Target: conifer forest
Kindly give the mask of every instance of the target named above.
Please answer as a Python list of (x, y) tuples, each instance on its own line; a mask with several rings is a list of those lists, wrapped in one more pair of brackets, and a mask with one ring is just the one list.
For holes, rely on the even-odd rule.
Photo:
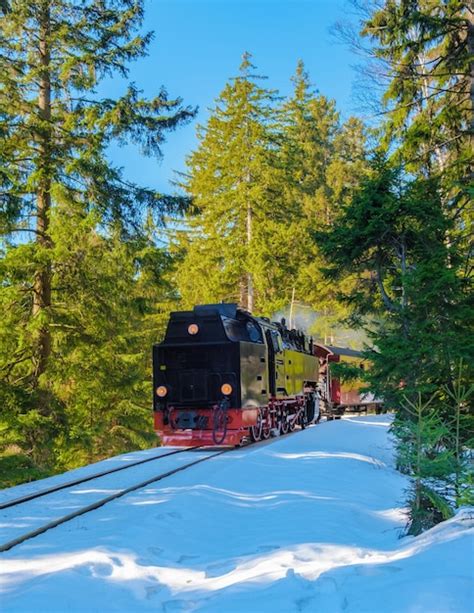
[[(414, 535), (451, 516), (458, 505), (474, 503), (472, 461), (474, 441), (473, 384), (472, 226), (474, 133), (474, 9), (468, 0), (371, 0), (352, 3), (358, 15), (353, 27), (336, 26), (333, 36), (363, 57), (361, 80), (378, 96), (371, 113), (343, 118), (337, 102), (318, 90), (302, 59), (294, 67), (289, 96), (272, 88), (272, 75), (261, 75), (257, 57), (244, 49), (203, 122), (198, 108), (160, 81), (158, 66), (155, 97), (146, 97), (128, 77), (130, 66), (146, 55), (153, 35), (145, 30), (145, 0), (0, 0), (0, 309), (0, 481), (2, 488), (47, 476), (128, 451), (157, 446), (151, 414), (151, 346), (162, 339), (169, 313), (206, 303), (235, 302), (254, 314), (271, 317), (287, 311), (292, 301), (319, 315), (309, 332), (324, 342), (339, 326), (364, 335), (363, 350), (371, 367), (363, 371), (364, 385), (396, 413), (391, 432), (396, 437), (399, 469), (412, 477), (409, 529)], [(107, 155), (113, 143), (138, 146), (142, 155), (161, 161), (164, 143), (197, 117), (197, 144), (166, 194), (134, 182)], [(102, 85), (117, 77), (128, 84), (118, 96), (109, 96)]]

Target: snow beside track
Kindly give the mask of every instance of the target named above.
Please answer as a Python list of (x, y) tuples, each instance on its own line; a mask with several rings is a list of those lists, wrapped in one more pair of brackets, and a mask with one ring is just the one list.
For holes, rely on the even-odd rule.
[[(9, 611), (161, 611), (168, 613), (193, 611), (220, 613), (360, 612), (437, 612), (469, 613), (474, 611), (474, 510), (466, 510), (417, 538), (399, 538), (405, 522), (402, 505), (408, 480), (394, 470), (392, 449), (387, 430), (390, 422), (388, 416), (367, 416), (328, 422), (290, 436), (223, 455), (125, 497), (48, 532), (0, 556), (0, 610)], [(70, 473), (0, 493), (1, 501), (72, 477)], [(49, 517), (48, 496), (23, 509), (24, 516)], [(80, 470), (95, 472), (114, 463), (133, 460), (154, 451), (127, 455)]]

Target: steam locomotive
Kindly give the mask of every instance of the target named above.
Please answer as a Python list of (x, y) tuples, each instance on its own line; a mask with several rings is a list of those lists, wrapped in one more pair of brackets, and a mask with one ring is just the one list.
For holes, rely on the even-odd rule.
[[(256, 317), (232, 304), (211, 304), (194, 307), (193, 311), (175, 312), (171, 313), (164, 341), (153, 347), (154, 422), (155, 430), (165, 445), (181, 446), (210, 445), (236, 446), (248, 440), (257, 441), (294, 430), (298, 426), (302, 428), (319, 421), (323, 410), (332, 416), (345, 408), (338, 379), (331, 378), (329, 363), (343, 358), (342, 351), (315, 343), (300, 331), (287, 329), (285, 321), (274, 322), (262, 317)], [(362, 359), (360, 354), (351, 358)]]

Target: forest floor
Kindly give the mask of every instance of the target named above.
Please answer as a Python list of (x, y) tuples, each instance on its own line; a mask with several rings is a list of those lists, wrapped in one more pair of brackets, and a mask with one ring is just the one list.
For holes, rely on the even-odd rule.
[[(5, 612), (125, 611), (281, 613), (304, 612), (333, 613), (472, 612), (474, 600), (474, 509), (462, 509), (455, 517), (416, 537), (402, 537), (406, 520), (403, 505), (409, 480), (394, 469), (392, 444), (388, 432), (391, 417), (369, 415), (325, 423), (268, 443), (232, 451), (128, 495), (54, 529), (0, 555), (0, 609)], [(70, 512), (84, 497), (103, 496), (123, 486), (121, 472), (99, 487), (93, 481), (76, 487), (72, 494), (55, 494), (0, 513), (1, 543), (29, 526), (32, 521)], [(37, 489), (152, 453), (148, 451), (129, 454), (51, 478), (0, 491), (0, 502)], [(153, 462), (136, 469), (145, 480)]]

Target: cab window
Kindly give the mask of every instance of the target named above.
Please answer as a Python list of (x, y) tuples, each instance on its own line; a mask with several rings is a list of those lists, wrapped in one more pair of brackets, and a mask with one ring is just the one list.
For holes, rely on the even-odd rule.
[(272, 342), (275, 353), (281, 352), (283, 349), (281, 338), (278, 332), (272, 329), (271, 334)]
[(225, 332), (228, 339), (235, 342), (244, 341), (248, 342), (263, 343), (261, 332), (257, 324), (251, 321), (245, 321), (237, 320), (223, 316), (221, 316)]

